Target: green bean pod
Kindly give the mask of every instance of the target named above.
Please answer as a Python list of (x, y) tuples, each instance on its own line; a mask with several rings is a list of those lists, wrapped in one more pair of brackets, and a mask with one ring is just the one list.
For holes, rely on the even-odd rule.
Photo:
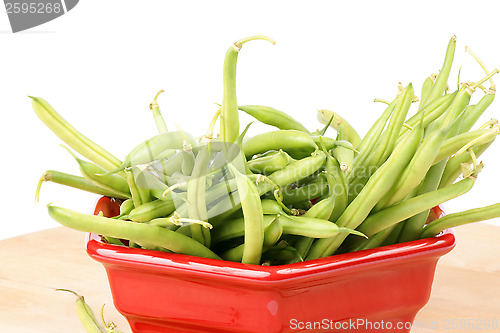
[(419, 110), (423, 109), (426, 105), (426, 101), (431, 91), (437, 76), (433, 74), (426, 78), (423, 83), (422, 86), (419, 105), (418, 111)]
[(355, 230), (342, 227), (338, 227), (335, 223), (324, 219), (315, 218), (303, 216), (292, 217), (284, 215), (280, 215), (278, 219), (283, 228), (283, 234), (287, 234), (303, 236), (313, 238), (327, 238), (332, 237), (340, 233), (353, 234), (364, 236), (363, 234)]
[(29, 96), (33, 100), (32, 105), (35, 112), (40, 119), (51, 131), (72, 148), (80, 154), (96, 164), (107, 170), (112, 170), (120, 166), (123, 163), (104, 149), (83, 135), (79, 132), (57, 113), (51, 105), (41, 98), (33, 97)]
[(282, 111), (277, 110), (271, 107), (255, 105), (246, 105), (244, 106), (239, 106), (238, 109), (245, 112), (259, 121), (265, 124), (276, 127), (282, 130), (295, 130), (310, 134), (310, 133), (302, 124), (286, 113)]
[(456, 36), (452, 36), (448, 44), (444, 61), (443, 65), (430, 91), (426, 100), (427, 103), (431, 102), (437, 98), (442, 95), (446, 88), (447, 83), (453, 61), (455, 51), (456, 43)]
[[(241, 218), (231, 219), (220, 225), (213, 228), (212, 233), (212, 239), (214, 243), (218, 243), (235, 238), (245, 236), (245, 220), (242, 216)], [(263, 217), (263, 226), (264, 230), (268, 228), (276, 219), (276, 214), (269, 215), (265, 214)]]
[(473, 127), (476, 122), (485, 111), (489, 107), (493, 101), (495, 97), (495, 90), (489, 90), (477, 104), (469, 107), (466, 112), (462, 125), (460, 129), (460, 133), (464, 133), (468, 131)]
[(59, 223), (67, 227), (84, 232), (89, 232), (121, 239), (128, 239), (140, 243), (149, 244), (166, 248), (176, 253), (180, 253), (190, 255), (208, 258), (219, 259), (219, 257), (210, 250), (201, 244), (190, 238), (162, 227), (146, 224), (108, 218), (92, 215), (83, 214), (64, 208), (48, 205), (48, 211), (50, 216)]
[(128, 199), (121, 203), (120, 208), (120, 216), (127, 215), (135, 208), (134, 203), (132, 199)]
[(244, 141), (242, 145), (242, 149), (247, 159), (252, 156), (264, 153), (271, 150), (279, 150), (281, 149), (294, 158), (299, 159), (306, 157), (318, 149), (318, 148), (311, 136), (306, 133), (293, 130), (279, 130), (277, 131), (272, 131), (263, 133), (255, 136)]
[(353, 127), (343, 118), (338, 114), (328, 110), (318, 110), (318, 121), (323, 124), (327, 124), (333, 117), (333, 121), (331, 121), (330, 125), (333, 129), (338, 130), (339, 125), (342, 124), (345, 138), (348, 141), (356, 148), (361, 141), (360, 137)]
[[(187, 197), (187, 201), (189, 218), (194, 220), (207, 221), (208, 219), (205, 197), (206, 183), (206, 173), (209, 160), (209, 145), (200, 150), (196, 157), (192, 177), (188, 182)], [(191, 224), (190, 229), (192, 238), (207, 246), (210, 244), (210, 234), (203, 230), (204, 228), (198, 224)]]
[(164, 92), (163, 90), (160, 90), (155, 97), (153, 102), (151, 103), (149, 107), (153, 114), (156, 125), (160, 134), (168, 132), (168, 130), (164, 120), (161, 114), (159, 106), (157, 102), (157, 99), (160, 94)]
[(41, 177), (37, 186), (36, 192), (35, 199), (38, 202), (40, 190), (43, 183), (48, 181), (63, 185), (69, 186), (74, 188), (101, 195), (121, 199), (126, 199), (130, 196), (121, 195), (113, 191), (109, 191), (97, 185), (84, 177), (76, 176), (52, 170), (47, 170)]
[(177, 203), (180, 203), (180, 200), (167, 200), (169, 201), (154, 200), (135, 207), (126, 217), (132, 221), (137, 222), (144, 222), (149, 221), (156, 218), (165, 217), (174, 212)]
[(247, 162), (248, 166), (253, 173), (257, 173), (267, 175), (282, 169), (294, 160), (287, 154), (287, 153), (280, 149), (279, 151), (273, 151), (269, 153), (264, 156), (257, 156), (256, 158), (252, 159)]
[(462, 148), (468, 144), (474, 142), (473, 146), (483, 145), (484, 144), (493, 141), (495, 137), (499, 134), (499, 127), (493, 127), (495, 128), (481, 129), (464, 133), (453, 137), (446, 140), (442, 145), (433, 163), (435, 164), (456, 153)]
[(232, 143), (236, 141), (239, 136), (239, 122), (238, 109), (236, 95), (236, 68), (238, 55), (243, 44), (249, 41), (260, 39), (261, 40), (266, 40), (275, 45), (275, 41), (266, 36), (253, 36), (235, 42), (228, 50), (225, 56), (223, 72), (223, 78), (224, 90), (220, 116), (220, 128), (222, 141)]
[(485, 221), (491, 219), (500, 217), (500, 204), (495, 204), (484, 207), (472, 209), (462, 212), (446, 215), (429, 223), (429, 224), (425, 226), (420, 235), (420, 238), (424, 238), (431, 237), (438, 234), (443, 230), (471, 223)]
[(342, 145), (339, 145), (333, 149), (333, 155), (337, 160), (340, 164), (340, 169), (345, 172), (348, 173), (352, 170), (352, 168), (354, 157), (354, 147), (349, 143), (351, 142), (347, 141), (344, 140), (342, 143), (351, 145), (350, 147), (346, 147)]
[(264, 236), (264, 228), (263, 211), (258, 190), (257, 188), (247, 176), (242, 174), (233, 166), (229, 164), (230, 168), (234, 175), (237, 183), (238, 191), (238, 195), (241, 201), (241, 208), (243, 213), (245, 226), (244, 249), (242, 259), (242, 263), (253, 264), (259, 264), (261, 259)]
[(369, 216), (357, 229), (358, 230), (364, 233), (369, 237), (392, 225), (402, 221), (426, 210), (434, 207), (444, 202), (466, 193), (474, 186), (474, 179), (470, 178), (466, 178), (457, 183), (445, 188), (426, 193), (406, 200), (397, 205), (389, 207), (375, 214)]
[(337, 160), (329, 155), (327, 155), (326, 168), (326, 172), (329, 189), (329, 196), (335, 196), (335, 202), (332, 213), (328, 219), (333, 222), (336, 222), (338, 218), (342, 215), (348, 204), (348, 186), (346, 176), (344, 172), (340, 169), (340, 165)]
[[(376, 204), (390, 189), (409, 162), (416, 150), (423, 136), (423, 128), (420, 126), (413, 129), (396, 147), (394, 151), (383, 165), (376, 171), (356, 197), (349, 205), (336, 222), (339, 227), (346, 227), (352, 229), (356, 229), (365, 219)], [(341, 244), (346, 237), (340, 236), (322, 239), (314, 243), (308, 255), (307, 259), (312, 259), (329, 256), (333, 254)]]
[(54, 289), (57, 291), (64, 291), (69, 292), (73, 294), (77, 297), (76, 302), (76, 306), (77, 314), (81, 323), (83, 327), (87, 333), (107, 333), (108, 331), (100, 325), (95, 315), (92, 310), (85, 301), (84, 297), (71, 290), (65, 289)]
[[(469, 165), (473, 162), (471, 155), (467, 153), (464, 153), (458, 156), (454, 156), (449, 159), (444, 170), (439, 186), (439, 188), (443, 188), (451, 185), (459, 177), (462, 172), (462, 163), (465, 163)], [(478, 157), (492, 144), (494, 140), (476, 147), (471, 148), (475, 156)]]

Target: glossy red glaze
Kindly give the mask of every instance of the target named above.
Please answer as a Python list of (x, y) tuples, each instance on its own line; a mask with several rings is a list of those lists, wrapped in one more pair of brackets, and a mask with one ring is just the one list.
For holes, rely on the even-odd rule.
[[(87, 251), (92, 258), (103, 264), (107, 272), (115, 306), (128, 320), (134, 333), (177, 332), (249, 332), (267, 333), (282, 332), (409, 332), (409, 328), (397, 329), (399, 323), (409, 326), (416, 314), (427, 302), (429, 298), (436, 264), (439, 258), (455, 246), (455, 235), (449, 231), (435, 237), (293, 264), (278, 266), (257, 266), (155, 251), (130, 248), (102, 243), (98, 235), (88, 234)], [(320, 325), (313, 329), (307, 329), (307, 323)]]

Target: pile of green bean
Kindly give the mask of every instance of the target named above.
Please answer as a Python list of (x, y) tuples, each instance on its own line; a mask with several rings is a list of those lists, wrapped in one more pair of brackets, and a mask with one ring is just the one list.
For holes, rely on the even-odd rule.
[[(255, 105), (238, 106), (236, 96), (236, 61), (243, 44), (253, 40), (275, 41), (265, 36), (254, 36), (235, 42), (227, 51), (223, 67), (224, 90), (222, 103), (204, 136), (198, 140), (183, 130), (168, 131), (157, 102), (158, 94), (150, 105), (159, 133), (136, 147), (121, 161), (83, 135), (68, 123), (43, 99), (32, 97), (34, 110), (40, 119), (69, 146), (68, 150), (78, 163), (82, 177), (51, 171), (44, 172), (37, 189), (37, 198), (43, 181), (56, 182), (122, 201), (119, 216), (90, 215), (48, 205), (49, 216), (67, 227), (102, 235), (104, 241), (114, 244), (261, 265), (279, 265), (330, 256), (334, 254), (371, 248), (433, 236), (450, 227), (500, 216), (500, 204), (432, 219), (431, 208), (470, 191), (483, 165), (477, 159), (492, 143), (500, 130), (499, 122), (492, 120), (474, 130), (474, 125), (495, 98), (495, 86), (492, 78), (499, 70), (488, 72), (481, 60), (469, 50), (487, 74), (480, 81), (462, 83), (451, 93), (447, 84), (454, 56), (456, 41), (454, 36), (448, 44), (444, 63), (438, 75), (430, 75), (423, 84), (420, 98), (416, 98), (412, 84), (400, 87), (393, 101), (376, 100), (388, 105), (363, 138), (342, 116), (327, 110), (319, 110), (318, 119), (325, 127), (311, 132), (288, 114), (270, 107)], [(260, 122), (277, 128), (249, 138), (245, 136), (248, 129), (240, 130), (239, 112), (245, 112)], [(485, 93), (476, 105), (470, 103), (472, 94), (478, 90)], [(214, 136), (214, 127), (220, 117), (220, 136)], [(411, 105), (419, 101), (415, 112), (409, 117)], [(332, 127), (336, 133), (334, 138), (325, 134)], [(80, 158), (73, 151), (86, 158)]]

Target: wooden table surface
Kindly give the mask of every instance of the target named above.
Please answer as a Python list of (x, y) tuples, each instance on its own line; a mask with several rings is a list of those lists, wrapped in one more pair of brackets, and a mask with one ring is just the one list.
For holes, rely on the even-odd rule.
[[(107, 321), (113, 321), (122, 332), (131, 332), (125, 319), (114, 309), (104, 268), (87, 255), (84, 248), (84, 233), (60, 227), (0, 241), (0, 332), (19, 333), (38, 333), (85, 332), (78, 319), (75, 310), (75, 297), (69, 293), (55, 292), (55, 288), (71, 289), (85, 296), (86, 300), (95, 311), (99, 313), (101, 305), (105, 303), (105, 316)], [(500, 328), (485, 329), (487, 325), (496, 322), (500, 326), (500, 227), (480, 223), (456, 228), (457, 245), (454, 250), (439, 261), (430, 301), (417, 315), (412, 333), (461, 332), (500, 332)]]

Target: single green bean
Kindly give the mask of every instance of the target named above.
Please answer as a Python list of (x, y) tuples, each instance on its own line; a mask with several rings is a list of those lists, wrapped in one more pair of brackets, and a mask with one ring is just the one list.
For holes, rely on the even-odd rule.
[(275, 44), (275, 41), (268, 37), (262, 36), (253, 36), (235, 42), (228, 50), (225, 56), (223, 74), (224, 91), (220, 117), (220, 128), (222, 141), (232, 143), (236, 141), (239, 135), (239, 124), (238, 109), (236, 95), (236, 69), (238, 54), (243, 44), (249, 41), (260, 39), (261, 40), (265, 40)]
[(175, 200), (171, 200), (165, 201), (157, 200), (151, 201), (141, 205), (137, 206), (127, 215), (125, 217), (135, 222), (145, 222), (154, 219), (154, 218), (165, 217), (174, 212), (176, 205), (180, 203), (181, 200), (177, 199)]
[(500, 217), (500, 203), (495, 204), (484, 207), (472, 209), (462, 212), (445, 215), (445, 216), (431, 222), (425, 226), (420, 235), (420, 238), (424, 238), (431, 237), (438, 234), (444, 230), (466, 224), (484, 221), (491, 219)]
[(466, 178), (457, 183), (445, 188), (426, 193), (406, 200), (397, 205), (389, 207), (375, 214), (369, 216), (357, 229), (358, 230), (364, 233), (369, 237), (392, 225), (407, 219), (428, 209), (430, 209), (444, 202), (466, 193), (474, 186), (474, 178)]
[(455, 136), (444, 141), (439, 152), (436, 157), (433, 164), (435, 164), (456, 153), (462, 148), (472, 142), (474, 143), (474, 146), (481, 145), (493, 141), (495, 137), (499, 134), (500, 130), (499, 126), (494, 126), (496, 127), (481, 129), (477, 130), (468, 132)]
[(157, 99), (160, 94), (164, 92), (163, 90), (160, 90), (155, 97), (153, 101), (150, 105), (150, 109), (153, 113), (154, 119), (157, 127), (160, 134), (168, 132), (168, 130), (164, 120), (161, 114), (158, 103), (157, 104)]
[(81, 323), (83, 327), (87, 333), (107, 333), (107, 330), (102, 327), (99, 323), (95, 315), (91, 309), (85, 301), (84, 297), (71, 290), (65, 289), (54, 289), (57, 291), (62, 291), (69, 292), (77, 297), (76, 304), (77, 314)]
[(89, 232), (104, 235), (121, 239), (128, 239), (140, 243), (151, 244), (157, 246), (164, 247), (176, 253), (180, 253), (190, 255), (208, 258), (219, 259), (219, 257), (206, 247), (192, 239), (183, 235), (161, 227), (146, 224), (120, 220), (79, 213), (68, 209), (49, 205), (48, 210), (50, 216), (59, 223), (67, 227), (84, 232)]
[(239, 106), (238, 109), (250, 115), (259, 121), (265, 124), (276, 127), (282, 130), (295, 130), (310, 134), (310, 133), (302, 124), (286, 113), (282, 111), (277, 110), (271, 107), (255, 105), (246, 105), (244, 106)]
[(128, 199), (121, 203), (120, 208), (120, 216), (126, 215), (128, 214), (135, 208), (134, 203), (132, 199)]
[(470, 106), (467, 110), (465, 116), (460, 132), (463, 133), (469, 131), (480, 117), (492, 103), (495, 97), (495, 91), (489, 90), (481, 100), (475, 105)]
[(324, 219), (302, 216), (293, 217), (285, 215), (280, 215), (278, 219), (283, 228), (283, 234), (289, 234), (303, 236), (313, 238), (330, 238), (340, 233), (353, 234), (361, 236), (364, 236), (361, 232), (347, 228), (338, 226), (332, 222)]
[(121, 199), (127, 199), (129, 196), (122, 196), (113, 191), (109, 191), (99, 186), (85, 178), (84, 177), (76, 176), (52, 170), (47, 170), (41, 177), (37, 186), (36, 192), (35, 199), (38, 203), (40, 190), (43, 183), (48, 181), (63, 185), (69, 186), (74, 188), (101, 195)]
[(247, 162), (250, 169), (253, 173), (258, 173), (267, 175), (279, 170), (283, 168), (293, 161), (293, 160), (287, 153), (280, 149), (279, 151), (272, 151), (271, 153), (264, 156), (257, 156), (256, 158), (252, 159)]
[(336, 113), (328, 110), (318, 110), (318, 119), (320, 123), (325, 124), (329, 122), (333, 118), (333, 122), (332, 120), (329, 126), (337, 130), (340, 124), (342, 124), (345, 138), (345, 140), (349, 141), (355, 148), (358, 146), (361, 141), (360, 137), (353, 127), (342, 117)]
[[(439, 187), (440, 188), (446, 187), (452, 184), (459, 177), (462, 172), (462, 164), (465, 163), (469, 165), (473, 162), (470, 154), (465, 153), (458, 156), (454, 156), (449, 159), (444, 170)], [(492, 144), (494, 140), (493, 140), (485, 144), (475, 147), (471, 148), (475, 156), (478, 157)]]
[(282, 192), (283, 196), (283, 202), (287, 205), (292, 205), (296, 203), (301, 201), (314, 199), (323, 195), (328, 192), (328, 185), (327, 178), (325, 174), (320, 174), (315, 182), (310, 183), (303, 186), (297, 187), (294, 185), (285, 187)]
[(456, 36), (452, 36), (448, 44), (444, 61), (443, 65), (426, 99), (427, 103), (431, 102), (437, 98), (442, 95), (446, 88), (447, 83), (453, 61), (455, 51), (456, 43)]
[(426, 104), (427, 104), (426, 101), (431, 91), (435, 81), (437, 77), (434, 73), (424, 80), (424, 81), (422, 86), (419, 106), (419, 110), (423, 109)]
[[(219, 226), (215, 226), (213, 230), (212, 237), (214, 244), (225, 241), (231, 239), (244, 236), (245, 234), (245, 220), (242, 216), (241, 218), (232, 219), (225, 222)], [(276, 214), (268, 215), (267, 214), (263, 216), (263, 226), (264, 230), (268, 228), (276, 219)]]
[(277, 150), (281, 149), (286, 152), (291, 156), (299, 159), (308, 156), (319, 148), (311, 137), (311, 136), (305, 133), (294, 130), (279, 130), (262, 133), (244, 141), (242, 147), (244, 153), (247, 158), (273, 150)]
[(258, 190), (256, 186), (248, 177), (242, 174), (233, 166), (230, 163), (229, 166), (235, 177), (237, 183), (238, 191), (241, 202), (241, 208), (243, 213), (245, 224), (244, 249), (242, 259), (242, 263), (253, 264), (259, 264), (261, 259), (264, 238), (263, 215), (263, 211)]
[(35, 112), (40, 119), (51, 131), (72, 148), (83, 156), (87, 158), (98, 165), (107, 170), (112, 170), (120, 166), (123, 163), (104, 149), (83, 135), (79, 132), (57, 113), (51, 105), (41, 98), (28, 96), (33, 100), (32, 105)]
[[(345, 172), (348, 173), (352, 170), (352, 168), (354, 157), (354, 148), (351, 144), (351, 148), (347, 148), (344, 146), (340, 145), (333, 149), (333, 155), (337, 160), (340, 164), (340, 169)], [(351, 143), (348, 141), (343, 141), (345, 143)]]

